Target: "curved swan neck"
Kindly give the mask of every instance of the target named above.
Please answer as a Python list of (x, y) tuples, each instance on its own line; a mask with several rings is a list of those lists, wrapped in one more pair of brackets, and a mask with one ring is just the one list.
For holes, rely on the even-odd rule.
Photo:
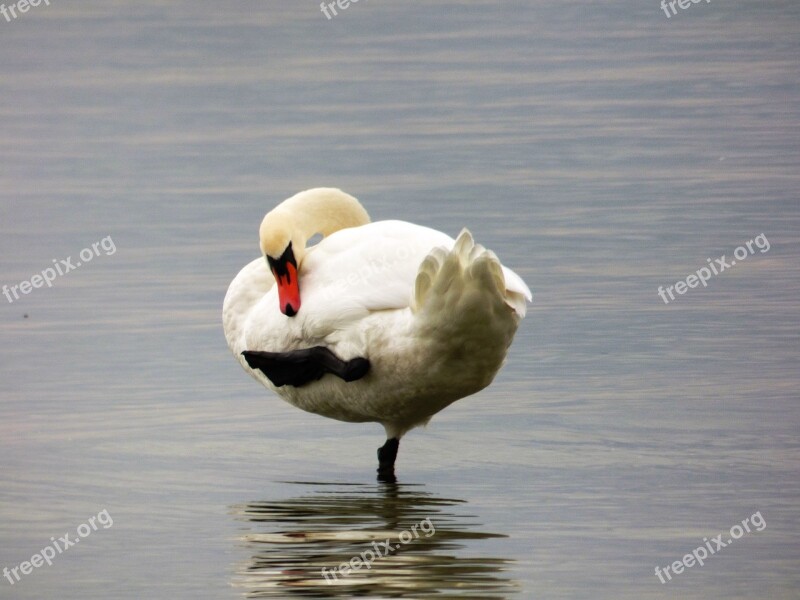
[(320, 234), (324, 237), (342, 229), (364, 225), (370, 222), (369, 216), (357, 199), (335, 188), (314, 188), (299, 193), (284, 201), (265, 216), (260, 229), (261, 246), (264, 253), (276, 257), (280, 255), (291, 241), (298, 264), (301, 260), (307, 241), (316, 234)]

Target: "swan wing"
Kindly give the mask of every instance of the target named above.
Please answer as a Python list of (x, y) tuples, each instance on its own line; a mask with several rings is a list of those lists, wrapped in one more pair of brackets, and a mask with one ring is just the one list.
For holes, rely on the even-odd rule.
[(314, 329), (323, 322), (329, 327), (338, 328), (374, 312), (407, 308), (410, 304), (415, 279), (421, 263), (434, 246), (452, 247), (454, 240), (445, 234), (432, 229), (400, 221), (381, 221), (359, 227), (341, 230), (324, 239), (308, 251), (302, 263), (300, 284), (303, 302), (299, 316), (305, 312), (304, 321)]

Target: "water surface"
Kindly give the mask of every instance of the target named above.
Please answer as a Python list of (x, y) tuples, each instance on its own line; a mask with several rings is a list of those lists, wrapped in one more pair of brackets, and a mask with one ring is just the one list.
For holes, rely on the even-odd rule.
[[(13, 585), (0, 578), (2, 598), (226, 598), (287, 596), (594, 598), (795, 598), (800, 580), (799, 311), (799, 6), (789, 1), (699, 3), (668, 20), (655, 2), (362, 1), (328, 21), (316, 2), (52, 1), (0, 25), (0, 285), (14, 285), (109, 235), (117, 248), (10, 304), (0, 296), (0, 566), (14, 567), (105, 508), (115, 521)], [(464, 226), (527, 280), (536, 299), (493, 386), (454, 405), (402, 441), (395, 487), (375, 483), (375, 449), (383, 443), (381, 427), (338, 423), (299, 412), (258, 387), (228, 354), (220, 324), (221, 299), (237, 270), (257, 255), (257, 224), (267, 210), (296, 191), (318, 185), (336, 185), (360, 198), (374, 219), (401, 218), (456, 234)], [(343, 586), (327, 586), (316, 568), (363, 552), (373, 534), (404, 528), (429, 517), (437, 529)], [(771, 245), (666, 306), (656, 293), (763, 232)], [(664, 584), (653, 574), (758, 510), (768, 524)]]

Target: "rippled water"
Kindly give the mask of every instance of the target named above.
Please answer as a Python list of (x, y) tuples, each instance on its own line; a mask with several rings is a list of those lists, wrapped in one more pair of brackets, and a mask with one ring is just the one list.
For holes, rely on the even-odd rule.
[(235, 507), (235, 515), (250, 526), (241, 539), (252, 556), (239, 570), (236, 584), (247, 591), (247, 597), (294, 596), (313, 597), (363, 595), (398, 597), (406, 596), (453, 595), (464, 598), (493, 598), (504, 597), (517, 591), (517, 587), (507, 572), (514, 560), (487, 556), (467, 556), (464, 550), (478, 541), (508, 536), (480, 531), (474, 517), (456, 509), (466, 501), (438, 496), (424, 491), (422, 485), (386, 484), (351, 484), (299, 483), (308, 490), (304, 495), (270, 502), (258, 501)]
[[(317, 3), (53, 0), (0, 25), (0, 285), (12, 286), (111, 235), (116, 248), (10, 304), (0, 295), (0, 567), (14, 567), (105, 508), (114, 520), (13, 585), (0, 578), (2, 598), (458, 597), (573, 598), (796, 598), (800, 568), (799, 240), (800, 6), (789, 1), (698, 3), (667, 20), (656, 2), (360, 2), (328, 21)], [(221, 332), (220, 307), (229, 280), (258, 253), (256, 225), (270, 207), (300, 189), (335, 184), (360, 198), (374, 219), (401, 218), (456, 233), (464, 226), (527, 280), (536, 300), (494, 385), (452, 406), (402, 441), (396, 487), (373, 481), (381, 427), (338, 423), (296, 411), (257, 386), (230, 357)], [(325, 583), (320, 566), (335, 566), (428, 517), (437, 530), (332, 586)], [(656, 293), (764, 232), (771, 245), (666, 306)], [(749, 534), (664, 584), (653, 574), (758, 511), (765, 517), (765, 530)]]

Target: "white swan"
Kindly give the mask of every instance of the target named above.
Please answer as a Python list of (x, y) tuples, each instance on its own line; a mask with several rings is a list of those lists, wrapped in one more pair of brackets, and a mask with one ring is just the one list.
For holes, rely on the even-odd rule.
[[(520, 277), (500, 263), (495, 254), (476, 244), (465, 228), (455, 240), (440, 231), (400, 221), (372, 222), (358, 200), (335, 188), (316, 188), (295, 194), (266, 215), (259, 230), (262, 256), (245, 266), (230, 284), (223, 304), (223, 324), (228, 345), (247, 372), (291, 404), (306, 411), (347, 422), (380, 422), (386, 430), (387, 442), (378, 452), (380, 478), (392, 480), (399, 439), (448, 405), (489, 385), (500, 368), (532, 294)], [(307, 241), (316, 234), (324, 236), (320, 242), (307, 248)]]

